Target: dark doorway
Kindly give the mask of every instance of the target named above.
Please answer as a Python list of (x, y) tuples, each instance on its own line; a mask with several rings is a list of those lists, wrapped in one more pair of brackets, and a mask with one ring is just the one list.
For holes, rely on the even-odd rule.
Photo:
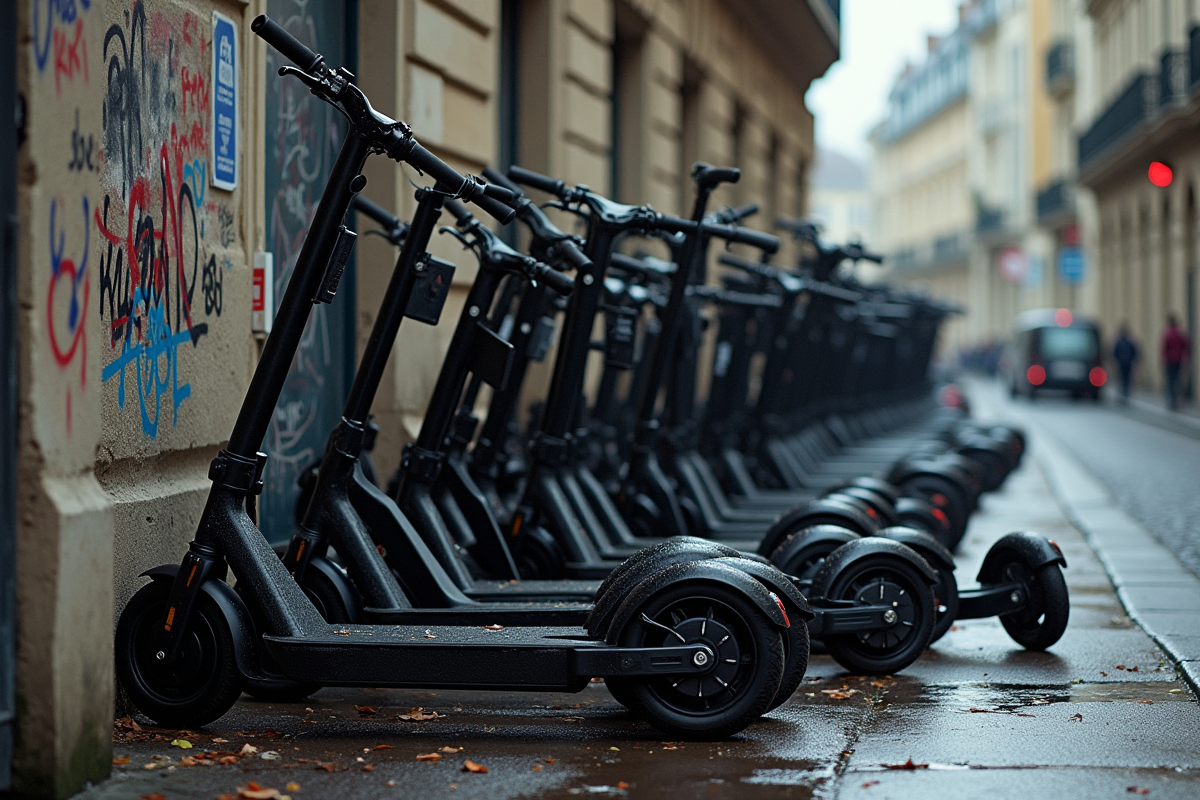
[(16, 288), (16, 167), (19, 119), (15, 86), (16, 60), (16, 27), (12, 24), (0, 27), (0, 119), (5, 121), (0, 127), (0, 793), (10, 786), (15, 706), (14, 687), (15, 655), (15, 527), (17, 416)]
[[(296, 479), (322, 455), (327, 435), (337, 422), (352, 379), (356, 360), (354, 271), (352, 263), (342, 280), (335, 303), (315, 306), (263, 446), (270, 456), (258, 524), (272, 543), (288, 540), (295, 529), (295, 503), (300, 491)], [(267, 70), (265, 173), (266, 249), (274, 254), (275, 298), (281, 300), (345, 131), (345, 121), (328, 105), (314, 98), (299, 81), (275, 77), (282, 58), (268, 47)], [(357, 26), (356, 3), (343, 0), (268, 0), (267, 13), (302, 42), (324, 55), (328, 64), (354, 69)]]

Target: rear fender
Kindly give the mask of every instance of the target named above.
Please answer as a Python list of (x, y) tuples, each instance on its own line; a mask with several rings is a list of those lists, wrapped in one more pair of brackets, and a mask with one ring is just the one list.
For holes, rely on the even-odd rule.
[(906, 561), (918, 571), (927, 581), (930, 586), (936, 585), (938, 578), (937, 573), (922, 556), (907, 546), (892, 540), (876, 536), (859, 539), (843, 545), (828, 556), (814, 577), (811, 597), (825, 597), (835, 577), (851, 565), (864, 559), (880, 555), (886, 555)]
[(639, 551), (616, 567), (602, 583), (593, 602), (593, 607), (584, 626), (590, 635), (600, 637), (609, 629), (612, 617), (630, 590), (656, 571), (676, 563), (705, 559), (740, 556), (739, 551), (716, 542), (696, 537), (681, 536), (671, 538)]
[(993, 544), (986, 556), (977, 578), (981, 584), (997, 583), (1003, 580), (1002, 569), (1005, 564), (1012, 561), (1015, 556), (1034, 570), (1049, 564), (1056, 563), (1065, 569), (1067, 565), (1065, 557), (1056, 543), (1046, 537), (1030, 532), (1015, 532), (1006, 535)]
[(928, 533), (914, 528), (903, 526), (893, 526), (879, 531), (877, 536), (901, 543), (916, 551), (920, 555), (935, 569), (943, 569), (951, 571), (955, 570), (955, 565), (952, 554), (941, 542)]
[(633, 587), (620, 604), (605, 635), (605, 640), (611, 644), (619, 643), (621, 632), (636, 618), (647, 601), (659, 593), (677, 585), (694, 584), (701, 592), (705, 585), (721, 586), (738, 592), (762, 611), (772, 623), (784, 630), (790, 626), (783, 599), (741, 568), (730, 566), (725, 560), (708, 559), (672, 565), (655, 572)]
[[(208, 579), (200, 589), (216, 606), (225, 619), (233, 638), (235, 657), (239, 670), (245, 678), (263, 680), (264, 676), (259, 663), (257, 648), (259, 637), (254, 627), (249, 611), (240, 597), (224, 580)], [(167, 564), (146, 571), (141, 575), (156, 581), (174, 582), (179, 569), (179, 564)]]
[(767, 531), (757, 551), (761, 555), (769, 557), (789, 535), (802, 529), (825, 524), (830, 524), (846, 528), (862, 536), (871, 536), (879, 527), (870, 516), (854, 505), (831, 498), (822, 498), (795, 507), (783, 514)]
[(789, 620), (794, 623), (800, 621), (807, 622), (816, 617), (809, 603), (791, 578), (770, 564), (744, 558), (723, 558), (715, 560), (715, 563), (725, 563), (752, 576), (766, 587), (784, 600)]

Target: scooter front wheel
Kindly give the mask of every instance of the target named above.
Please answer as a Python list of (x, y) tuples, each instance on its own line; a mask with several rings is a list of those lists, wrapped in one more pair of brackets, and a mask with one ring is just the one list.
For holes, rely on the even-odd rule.
[(857, 674), (890, 674), (911, 665), (929, 645), (935, 623), (936, 611), (933, 592), (923, 576), (912, 565), (901, 559), (884, 553), (854, 561), (832, 574), (824, 586), (814, 585), (812, 594), (828, 600), (855, 602), (865, 606), (887, 604), (896, 612), (895, 621), (884, 629), (824, 636), (824, 643), (831, 656), (848, 671)]
[(649, 599), (619, 635), (620, 645), (631, 647), (662, 647), (678, 645), (680, 641), (705, 644), (715, 656), (713, 669), (698, 676), (653, 678), (631, 681), (621, 686), (615, 696), (665, 734), (683, 739), (719, 739), (739, 732), (769, 710), (782, 683), (785, 664), (784, 642), (780, 632), (762, 611), (737, 592), (708, 582), (678, 584)]
[(1045, 650), (1057, 642), (1065, 632), (1069, 617), (1069, 594), (1061, 568), (1056, 562), (1033, 569), (1024, 560), (1015, 560), (1002, 566), (1000, 572), (1005, 581), (1015, 581), (1021, 584), (1026, 595), (1024, 608), (1000, 617), (1000, 621), (1013, 640), (1027, 649), (1034, 650)]
[(119, 619), (115, 640), (116, 669), (118, 678), (135, 707), (158, 724), (170, 728), (199, 728), (223, 716), (234, 704), (243, 690), (245, 679), (237, 666), (233, 635), (224, 616), (211, 599), (202, 594), (193, 610), (177, 657), (169, 662), (159, 658), (158, 634), (166, 613), (171, 586), (170, 581), (153, 581), (138, 591), (128, 603)]

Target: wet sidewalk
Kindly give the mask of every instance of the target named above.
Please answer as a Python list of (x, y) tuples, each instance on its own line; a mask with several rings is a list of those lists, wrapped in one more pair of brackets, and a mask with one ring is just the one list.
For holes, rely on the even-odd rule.
[[(605, 796), (664, 797), (926, 798), (931, 797), (1111, 797), (1196, 798), (1200, 792), (1200, 708), (1167, 655), (1125, 613), (1100, 561), (1060, 508), (1038, 463), (1036, 436), (1027, 459), (1000, 491), (985, 498), (959, 554), (958, 583), (969, 587), (990, 544), (1006, 532), (1028, 528), (1056, 539), (1067, 557), (1073, 615), (1065, 637), (1048, 653), (1029, 653), (1014, 644), (996, 620), (963, 621), (904, 673), (884, 678), (848, 677), (828, 656), (814, 655), (807, 682), (788, 703), (731, 741), (707, 744), (668, 742), (624, 711), (597, 682), (578, 695), (328, 689), (295, 706), (241, 701), (231, 713), (201, 732), (118, 726), (114, 778), (80, 796), (93, 800), (238, 798), (239, 787), (260, 786), (240, 796), (310, 798), (485, 798)], [(468, 761), (487, 770), (468, 772)]]

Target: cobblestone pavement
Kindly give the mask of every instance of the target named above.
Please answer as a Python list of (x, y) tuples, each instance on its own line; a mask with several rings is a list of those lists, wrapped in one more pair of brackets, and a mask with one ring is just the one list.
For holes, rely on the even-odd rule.
[[(275, 705), (246, 701), (202, 732), (118, 729), (114, 778), (82, 794), (88, 800), (211, 800), (254, 781), (300, 800), (308, 798), (486, 798), (602, 796), (748, 798), (1111, 797), (1196, 798), (1200, 793), (1200, 707), (1151, 639), (1126, 617), (1098, 559), (1060, 511), (1033, 457), (998, 492), (985, 498), (959, 554), (959, 584), (970, 585), (989, 544), (1009, 530), (1038, 530), (1059, 541), (1068, 559), (1073, 618), (1064, 639), (1048, 653), (1027, 653), (1013, 644), (996, 620), (963, 621), (910, 668), (893, 677), (848, 677), (828, 656), (814, 655), (808, 681), (787, 704), (730, 741), (703, 744), (669, 742), (623, 711), (599, 683), (577, 695), (327, 689), (300, 705)], [(416, 706), (439, 716), (422, 721), (398, 719)], [(1044, 414), (1071, 418), (1074, 408), (1047, 405)], [(467, 759), (488, 768), (486, 773), (462, 771)], [(177, 739), (193, 744), (187, 751), (171, 744)], [(440, 759), (416, 760), (434, 752)]]
[(1180, 561), (1200, 577), (1200, 441), (1182, 428), (1172, 430), (1152, 424), (1115, 406), (1094, 404), (1064, 398), (1039, 396), (1035, 402), (1018, 401), (1019, 411), (1045, 426), (1095, 475), (1102, 480), (1119, 504), (1146, 527), (1152, 535), (1175, 552)]

